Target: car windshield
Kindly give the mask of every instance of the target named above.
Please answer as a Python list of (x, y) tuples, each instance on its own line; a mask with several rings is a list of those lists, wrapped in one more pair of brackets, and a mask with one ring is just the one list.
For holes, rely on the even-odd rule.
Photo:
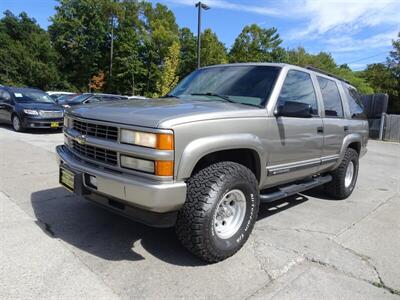
[(47, 94), (41, 91), (35, 90), (34, 90), (17, 89), (12, 91), (17, 102), (28, 102), (49, 103), (55, 103), (53, 99)]
[(89, 97), (93, 95), (91, 94), (82, 94), (77, 96), (70, 99), (66, 101), (69, 103), (80, 103), (84, 101), (89, 98)]
[(224, 101), (250, 105), (259, 107), (265, 104), (271, 92), (280, 69), (279, 67), (271, 66), (259, 66), (244, 65), (240, 66), (222, 66), (200, 69), (192, 73), (178, 84), (174, 90), (166, 96), (194, 100), (198, 100), (201, 96), (201, 100), (216, 101)]

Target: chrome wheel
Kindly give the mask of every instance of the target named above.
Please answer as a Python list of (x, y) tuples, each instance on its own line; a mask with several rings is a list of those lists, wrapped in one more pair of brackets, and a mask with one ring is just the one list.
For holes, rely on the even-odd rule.
[(353, 161), (350, 161), (347, 167), (345, 177), (345, 187), (348, 188), (351, 184), (353, 180), (355, 168)]
[(13, 127), (16, 130), (14, 131), (19, 131), (21, 127), (19, 118), (15, 116), (14, 116), (12, 121)]
[(219, 202), (216, 211), (214, 215), (213, 222), (214, 230), (217, 236), (222, 239), (227, 239), (231, 237), (238, 231), (242, 224), (245, 216), (246, 208), (246, 198), (244, 194), (241, 190), (236, 189), (230, 191), (225, 194)]

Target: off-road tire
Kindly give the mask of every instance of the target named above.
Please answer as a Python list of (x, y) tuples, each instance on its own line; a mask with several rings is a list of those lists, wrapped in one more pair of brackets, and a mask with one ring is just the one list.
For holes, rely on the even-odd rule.
[[(356, 150), (352, 149), (353, 148), (348, 148), (345, 153), (344, 157), (340, 165), (333, 171), (329, 174), (332, 176), (332, 181), (325, 185), (325, 190), (328, 195), (335, 199), (340, 200), (345, 199), (351, 195), (355, 187), (358, 175), (359, 165), (359, 156)], [(354, 165), (354, 172), (351, 184), (347, 188), (345, 185), (345, 181), (346, 171), (348, 166), (351, 161)]]
[[(15, 114), (13, 114), (11, 120), (12, 126), (14, 130), (14, 131), (19, 132), (25, 131), (24, 130), (24, 128), (19, 117)], [(17, 121), (19, 125), (20, 126), (16, 126), (15, 120), (17, 120)]]
[[(195, 255), (208, 263), (212, 263), (224, 260), (239, 251), (247, 240), (253, 228), (258, 215), (259, 203), (259, 193), (257, 180), (253, 172), (243, 165), (233, 162), (226, 161), (214, 164), (203, 169), (189, 179), (187, 183), (187, 197), (184, 205), (178, 214), (176, 226), (176, 233), (183, 246)], [(224, 239), (220, 238), (216, 233), (214, 227), (214, 216), (219, 202), (226, 193), (235, 189), (240, 189), (246, 198), (245, 203), (246, 208), (243, 221), (237, 231), (232, 237)]]

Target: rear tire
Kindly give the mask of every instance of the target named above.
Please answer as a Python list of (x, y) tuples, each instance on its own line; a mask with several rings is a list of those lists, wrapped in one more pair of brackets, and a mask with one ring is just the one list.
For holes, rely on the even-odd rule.
[(351, 148), (348, 148), (343, 159), (341, 163), (335, 170), (330, 173), (332, 176), (332, 181), (325, 185), (325, 189), (328, 195), (335, 199), (341, 200), (345, 199), (351, 195), (354, 189), (357, 180), (359, 167), (359, 157), (357, 151)]
[(187, 183), (187, 196), (186, 201), (178, 215), (176, 226), (176, 232), (179, 240), (192, 253), (203, 260), (210, 263), (221, 261), (233, 255), (242, 247), (249, 237), (257, 218), (259, 206), (259, 196), (258, 183), (254, 174), (245, 166), (232, 162), (221, 162), (212, 165), (202, 170), (190, 178)]
[(24, 129), (21, 122), (19, 117), (17, 115), (13, 115), (12, 118), (12, 126), (14, 130), (14, 131), (18, 132), (22, 132)]

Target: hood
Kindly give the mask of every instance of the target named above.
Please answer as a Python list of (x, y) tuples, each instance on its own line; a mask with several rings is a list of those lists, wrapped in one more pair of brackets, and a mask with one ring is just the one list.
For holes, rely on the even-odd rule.
[(80, 117), (90, 119), (155, 128), (158, 127), (169, 128), (176, 124), (197, 121), (207, 119), (211, 119), (232, 117), (255, 116), (256, 112), (265, 110), (256, 107), (219, 101), (201, 101), (169, 98), (161, 99), (128, 100), (96, 103), (78, 106), (69, 108), (67, 113)]
[(18, 102), (19, 107), (20, 107), (24, 109), (41, 110), (63, 110), (61, 106), (55, 103), (48, 103), (30, 102)]

